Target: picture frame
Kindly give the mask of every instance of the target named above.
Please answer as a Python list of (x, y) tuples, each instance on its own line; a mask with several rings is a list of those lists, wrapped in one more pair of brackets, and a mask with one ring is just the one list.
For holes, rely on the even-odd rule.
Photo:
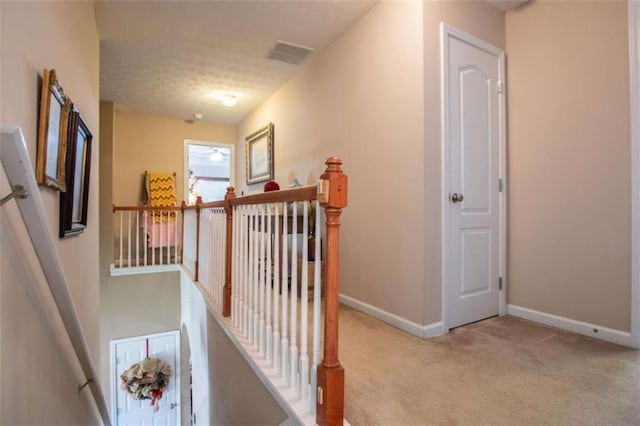
[(246, 139), (245, 155), (246, 157), (246, 175), (248, 185), (271, 180), (274, 178), (274, 157), (273, 153), (274, 139), (274, 127), (273, 122), (250, 135)]
[(40, 184), (59, 191), (65, 191), (65, 177), (66, 145), (68, 130), (68, 123), (71, 106), (71, 101), (64, 93), (57, 80), (55, 70), (43, 69), (40, 97), (38, 131), (36, 159), (36, 181)]
[(65, 178), (66, 192), (60, 192), (60, 238), (64, 238), (82, 233), (87, 226), (91, 158), (92, 142), (92, 133), (78, 110), (74, 107), (70, 113), (66, 154), (66, 174)]

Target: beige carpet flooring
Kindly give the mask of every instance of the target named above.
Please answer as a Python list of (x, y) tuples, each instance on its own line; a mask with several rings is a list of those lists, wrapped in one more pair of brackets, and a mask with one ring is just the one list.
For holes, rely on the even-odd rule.
[(640, 352), (509, 316), (489, 319), (453, 330), (449, 335), (429, 340), (419, 339), (352, 309), (341, 306), (340, 319), (340, 355), (346, 372), (345, 417), (353, 425), (417, 425), (440, 424), (489, 425), (527, 425), (536, 424), (569, 425), (640, 425)]

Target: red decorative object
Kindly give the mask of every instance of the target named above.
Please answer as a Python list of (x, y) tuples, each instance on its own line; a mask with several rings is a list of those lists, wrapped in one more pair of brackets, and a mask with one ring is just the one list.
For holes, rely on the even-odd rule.
[(268, 192), (280, 190), (280, 188), (279, 184), (275, 181), (268, 181), (264, 186), (264, 192)]

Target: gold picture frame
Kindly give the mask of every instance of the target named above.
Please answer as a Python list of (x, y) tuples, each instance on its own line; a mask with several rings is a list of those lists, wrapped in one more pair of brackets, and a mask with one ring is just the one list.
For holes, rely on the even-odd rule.
[(268, 125), (255, 132), (246, 138), (245, 156), (246, 158), (246, 172), (247, 184), (253, 184), (274, 179), (274, 158), (273, 154), (274, 136), (274, 127), (273, 123), (269, 123)]
[(39, 111), (39, 118), (36, 163), (36, 180), (40, 184), (59, 191), (66, 191), (65, 178), (65, 166), (68, 122), (71, 109), (71, 101), (64, 93), (57, 80), (55, 70), (44, 69), (43, 72)]

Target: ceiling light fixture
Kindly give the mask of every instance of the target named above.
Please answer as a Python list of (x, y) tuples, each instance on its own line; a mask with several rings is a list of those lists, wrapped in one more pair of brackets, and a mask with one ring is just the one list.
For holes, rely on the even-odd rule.
[(233, 95), (229, 94), (225, 94), (224, 96), (223, 94), (221, 101), (223, 104), (224, 105), (228, 107), (234, 106), (237, 102), (237, 98)]
[(215, 163), (221, 162), (223, 159), (223, 154), (217, 149), (219, 148), (213, 148), (212, 154), (209, 157), (210, 160)]
[(203, 114), (199, 113), (195, 113), (194, 115), (195, 119), (198, 119), (199, 120), (203, 118)]

